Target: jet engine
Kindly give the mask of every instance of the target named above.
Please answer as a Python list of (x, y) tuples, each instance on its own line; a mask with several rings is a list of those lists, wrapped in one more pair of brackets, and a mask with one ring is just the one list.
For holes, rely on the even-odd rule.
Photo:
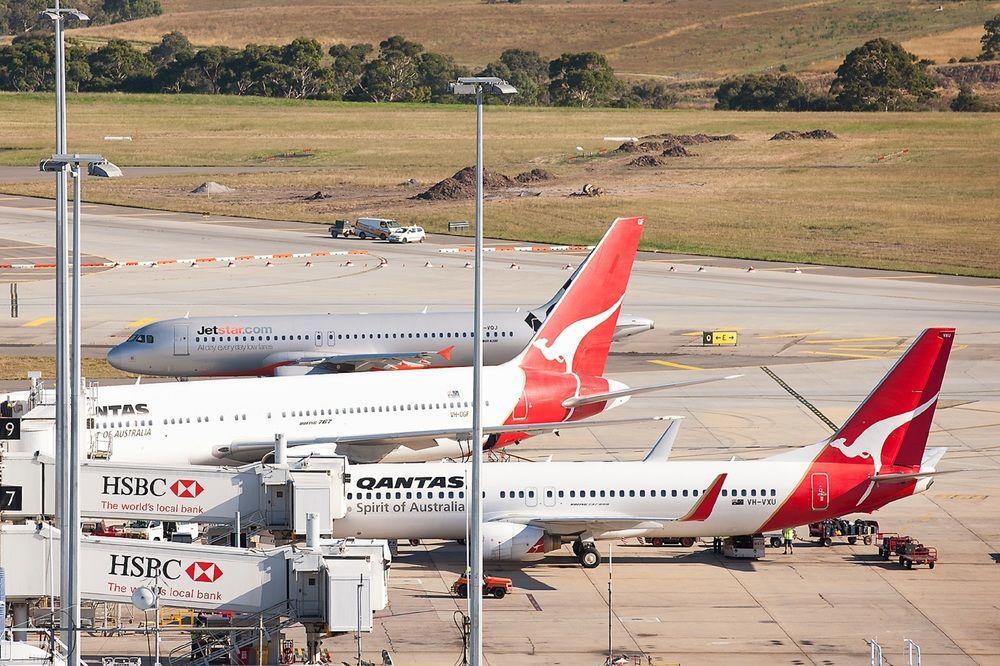
[(544, 557), (545, 553), (560, 548), (561, 540), (548, 534), (541, 528), (503, 521), (485, 523), (482, 528), (483, 540), (483, 555), (485, 560), (531, 561), (539, 560)]

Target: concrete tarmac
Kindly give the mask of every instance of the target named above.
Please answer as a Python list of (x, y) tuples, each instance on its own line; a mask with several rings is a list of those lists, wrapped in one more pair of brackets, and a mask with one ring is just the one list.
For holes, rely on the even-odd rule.
[[(739, 369), (742, 379), (633, 398), (614, 417), (672, 414), (685, 416), (673, 459), (755, 458), (820, 440), (831, 433), (827, 425), (756, 366), (765, 365), (834, 422), (842, 422), (923, 327), (950, 324), (959, 330), (929, 444), (950, 447), (940, 469), (967, 471), (939, 476), (929, 492), (891, 505), (874, 515), (885, 531), (905, 532), (940, 550), (937, 568), (908, 570), (876, 558), (874, 546), (839, 544), (827, 549), (803, 539), (788, 557), (772, 549), (762, 562), (729, 561), (704, 546), (655, 548), (631, 542), (602, 543), (603, 553), (614, 547), (613, 651), (642, 656), (642, 664), (867, 664), (867, 639), (878, 639), (891, 663), (904, 663), (903, 638), (919, 643), (927, 664), (1000, 664), (1000, 368), (1000, 281), (823, 267), (793, 266), (743, 261), (642, 253), (634, 269), (625, 311), (655, 319), (656, 329), (616, 345), (607, 373), (633, 386)], [(215, 314), (442, 310), (471, 307), (472, 271), (463, 267), (470, 254), (438, 251), (469, 244), (466, 239), (436, 235), (418, 247), (329, 238), (322, 226), (144, 211), (87, 204), (84, 250), (116, 261), (364, 249), (370, 254), (316, 259), (309, 268), (302, 259), (221, 263), (113, 269), (86, 276), (84, 283), (84, 343), (100, 350), (152, 318)], [(487, 656), (490, 664), (602, 664), (608, 650), (608, 566), (583, 571), (566, 551), (529, 566), (497, 562), (489, 571), (514, 578), (515, 594), (485, 603)], [(392, 569), (390, 607), (378, 614), (375, 632), (362, 638), (366, 657), (375, 660), (383, 647), (401, 664), (457, 664), (463, 645), (453, 617), (466, 603), (451, 597), (446, 589), (464, 568), (464, 549), (457, 544), (432, 542), (401, 549)], [(490, 308), (529, 307), (548, 300), (583, 254), (496, 252), (487, 256), (487, 301)], [(659, 425), (646, 423), (614, 428), (596, 427), (530, 439), (510, 451), (533, 460), (639, 460), (659, 434)], [(49, 354), (53, 331), (52, 316), (52, 280), (19, 283), (20, 318), (0, 321), (3, 345)], [(0, 203), (0, 238), (51, 246), (51, 201), (9, 197)], [(85, 639), (88, 654), (146, 654), (145, 639)], [(725, 348), (701, 346), (702, 330), (738, 330), (739, 345)], [(337, 659), (351, 661), (357, 647), (351, 635), (323, 641)]]

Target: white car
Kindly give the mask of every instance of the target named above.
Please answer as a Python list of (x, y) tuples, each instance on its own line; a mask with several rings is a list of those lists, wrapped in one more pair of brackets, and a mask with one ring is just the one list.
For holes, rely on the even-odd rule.
[(426, 235), (424, 229), (418, 226), (412, 226), (408, 227), (403, 227), (393, 230), (387, 240), (392, 243), (400, 243), (423, 242)]

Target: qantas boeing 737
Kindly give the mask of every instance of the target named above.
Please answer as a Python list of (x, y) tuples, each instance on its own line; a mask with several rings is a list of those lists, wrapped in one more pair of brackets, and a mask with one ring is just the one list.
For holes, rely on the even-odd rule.
[[(642, 462), (491, 463), (484, 466), (484, 556), (492, 560), (535, 561), (569, 541), (583, 567), (597, 567), (601, 559), (594, 540), (633, 537), (704, 537), (745, 535), (796, 526), (853, 513), (869, 513), (893, 501), (928, 490), (944, 448), (925, 449), (955, 330), (937, 327), (924, 331), (855, 412), (828, 440), (756, 461), (666, 461), (680, 422), (675, 420)], [(465, 539), (468, 463), (430, 463), (414, 465), (376, 464), (350, 466), (347, 517), (334, 521), (333, 536), (402, 539)]]
[[(353, 461), (411, 462), (465, 456), (470, 450), (472, 372), (470, 368), (440, 368), (413, 372), (333, 374), (100, 387), (88, 423), (89, 453), (116, 460), (172, 463), (227, 464), (257, 460), (273, 448), (274, 434), (283, 433), (290, 445), (307, 452), (343, 455)], [(492, 448), (520, 441), (532, 434), (570, 428), (587, 418), (620, 405), (635, 393), (696, 384), (723, 378), (700, 379), (633, 389), (602, 375), (645, 219), (639, 217), (617, 219), (548, 311), (529, 343), (513, 361), (483, 369), (485, 446)], [(41, 405), (23, 416), (21, 444), (11, 443), (15, 449), (49, 451), (53, 450), (52, 405)]]

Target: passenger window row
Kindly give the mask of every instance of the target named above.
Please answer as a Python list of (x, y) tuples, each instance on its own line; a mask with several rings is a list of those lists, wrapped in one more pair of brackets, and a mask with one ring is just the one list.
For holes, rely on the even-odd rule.
[[(339, 340), (350, 339), (387, 339), (439, 338), (443, 339), (474, 338), (474, 334), (469, 332), (430, 332), (416, 333), (379, 333), (337, 334), (335, 338)], [(193, 339), (196, 343), (278, 341), (309, 341), (311, 338), (310, 334), (301, 335), (297, 334), (291, 335), (214, 336), (197, 336)], [(514, 331), (487, 331), (484, 336), (488, 338), (514, 337)], [(135, 335), (132, 341), (153, 343), (153, 335)], [(329, 333), (328, 340), (333, 341), (335, 336)]]
[[(439, 403), (418, 403), (394, 405), (385, 405), (309, 410), (295, 410), (281, 412), (281, 418), (291, 418), (340, 415), (367, 413), (378, 413), (469, 408), (471, 403), (464, 401), (452, 401)], [(96, 424), (96, 430), (129, 427), (144, 427), (154, 425), (154, 421), (149, 419), (132, 421), (102, 421)], [(198, 416), (194, 417), (186, 417), (163, 418), (162, 425), (169, 425), (186, 424), (192, 423), (192, 418), (194, 423), (207, 423), (211, 420), (209, 416)], [(237, 414), (232, 417), (232, 421), (247, 421), (247, 414)], [(217, 415), (220, 422), (225, 421), (225, 415)], [(269, 411), (265, 418), (272, 419), (272, 415)], [(489, 407), (490, 401), (486, 401), (485, 406)]]

